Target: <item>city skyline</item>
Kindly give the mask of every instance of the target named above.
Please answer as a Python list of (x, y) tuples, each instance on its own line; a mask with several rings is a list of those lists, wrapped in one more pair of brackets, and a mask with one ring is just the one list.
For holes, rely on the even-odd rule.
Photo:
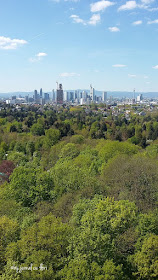
[(45, 88), (45, 91), (51, 91), (55, 86), (56, 80), (65, 85), (64, 88), (87, 88), (91, 83), (95, 89), (107, 91), (132, 91), (134, 87), (139, 92), (158, 92), (158, 86), (157, 82), (158, 74), (158, 57), (157, 53), (158, 33), (158, 15), (157, 17), (158, 6), (154, 0), (125, 1), (125, 0), (116, 1), (68, 0), (29, 0), (25, 1), (15, 0), (7, 0), (1, 2), (0, 21), (1, 26), (0, 37), (0, 58), (1, 64), (0, 77), (0, 92), (30, 91), (34, 88)]

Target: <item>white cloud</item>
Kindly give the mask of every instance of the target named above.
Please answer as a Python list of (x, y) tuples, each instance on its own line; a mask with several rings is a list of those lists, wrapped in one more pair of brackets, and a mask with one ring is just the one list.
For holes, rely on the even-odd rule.
[(88, 25), (87, 24), (91, 25), (95, 25), (100, 22), (100, 14), (93, 14), (89, 21), (86, 21), (82, 19), (77, 15), (71, 15), (70, 18), (72, 18), (74, 23), (80, 23), (84, 25)]
[(93, 25), (97, 25), (95, 24), (99, 23), (101, 18), (100, 19), (100, 14), (93, 14), (88, 23), (88, 24)]
[(47, 54), (42, 52), (37, 54), (36, 53), (35, 57), (29, 59), (30, 62), (35, 62), (39, 61), (43, 58), (47, 56)]
[(103, 1), (99, 1), (94, 3), (90, 5), (91, 9), (91, 12), (99, 12), (111, 6), (115, 5), (115, 3), (114, 2), (102, 0)]
[(70, 18), (72, 18), (75, 23), (81, 23), (85, 25), (86, 25), (86, 22), (77, 15), (71, 15)]
[(155, 69), (158, 69), (158, 65), (154, 66), (151, 68)]
[(58, 76), (63, 77), (78, 77), (81, 75), (76, 73), (72, 73), (64, 72), (66, 73), (62, 73)]
[(41, 58), (47, 56), (47, 54), (45, 53), (39, 53), (35, 55), (39, 58)]
[(114, 65), (111, 66), (117, 68), (122, 68), (126, 67), (126, 65), (120, 64), (116, 64)]
[(139, 20), (132, 23), (132, 24), (136, 26), (139, 25), (143, 24), (142, 23), (142, 20)]
[(156, 8), (148, 8), (148, 11), (152, 12), (157, 11), (158, 11), (158, 7), (154, 7)]
[(9, 50), (17, 49), (20, 46), (27, 44), (27, 41), (18, 39), (12, 39), (8, 37), (0, 36), (0, 49)]
[(144, 79), (148, 79), (150, 77), (145, 75), (144, 78)]
[(158, 19), (152, 21), (148, 21), (147, 24), (158, 24)]
[(112, 32), (119, 32), (121, 30), (117, 27), (109, 27), (108, 29)]
[(128, 74), (128, 77), (135, 78), (137, 76), (134, 74)]
[(136, 1), (127, 1), (126, 3), (118, 8), (118, 11), (129, 10), (131, 10), (137, 8), (137, 4)]
[(142, 0), (140, 1), (144, 4), (150, 4), (154, 2), (156, 0)]
[(70, 18), (78, 18), (78, 16), (76, 15), (71, 15)]

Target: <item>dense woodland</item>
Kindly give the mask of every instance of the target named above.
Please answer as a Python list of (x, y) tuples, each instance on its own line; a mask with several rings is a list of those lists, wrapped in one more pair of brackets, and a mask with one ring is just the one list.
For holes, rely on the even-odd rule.
[[(49, 106), (22, 106), (18, 108), (7, 106), (3, 106), (0, 111), (0, 253), (0, 280), (125, 280), (158, 280), (158, 212), (157, 208), (158, 198), (158, 112), (157, 108), (143, 116), (136, 114), (132, 111), (128, 120), (123, 113), (117, 116), (112, 114), (112, 110), (103, 104), (99, 106), (93, 105), (89, 109), (82, 107), (60, 107), (55, 109)], [(17, 272), (13, 267), (29, 267), (31, 263), (35, 267), (42, 265), (48, 269)]]

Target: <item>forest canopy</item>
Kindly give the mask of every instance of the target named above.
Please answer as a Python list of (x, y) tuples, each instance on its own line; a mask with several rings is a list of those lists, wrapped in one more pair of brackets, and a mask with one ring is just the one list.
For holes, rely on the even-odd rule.
[(62, 107), (58, 110), (48, 106), (43, 107), (23, 106), (18, 110), (7, 105), (0, 112), (0, 280), (35, 280), (39, 279), (58, 280), (158, 280), (158, 212), (157, 208), (158, 200), (158, 111), (151, 112), (144, 116), (131, 112), (130, 119), (126, 119), (123, 113), (118, 116), (114, 116), (111, 109), (104, 106), (95, 108), (73, 107)]

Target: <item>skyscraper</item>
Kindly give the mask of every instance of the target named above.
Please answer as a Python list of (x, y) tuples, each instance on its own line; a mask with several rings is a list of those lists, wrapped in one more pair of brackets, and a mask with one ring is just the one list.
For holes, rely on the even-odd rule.
[(38, 97), (38, 95), (37, 90), (34, 90), (34, 97), (33, 95), (34, 101), (37, 101)]
[(74, 99), (74, 92), (70, 92), (70, 101), (73, 101)]
[(53, 88), (52, 93), (52, 101), (55, 101), (55, 92)]
[(96, 101), (95, 100), (95, 90), (92, 86), (91, 84), (90, 86), (90, 97), (92, 102)]
[(57, 104), (63, 104), (63, 91), (62, 84), (59, 84), (59, 88), (58, 86), (57, 89), (56, 100)]
[(42, 87), (40, 90), (40, 98), (42, 98)]
[(49, 99), (49, 94), (48, 93), (44, 93), (44, 97), (45, 101), (48, 101)]
[(102, 100), (104, 104), (107, 100), (107, 92), (104, 91), (102, 96)]

